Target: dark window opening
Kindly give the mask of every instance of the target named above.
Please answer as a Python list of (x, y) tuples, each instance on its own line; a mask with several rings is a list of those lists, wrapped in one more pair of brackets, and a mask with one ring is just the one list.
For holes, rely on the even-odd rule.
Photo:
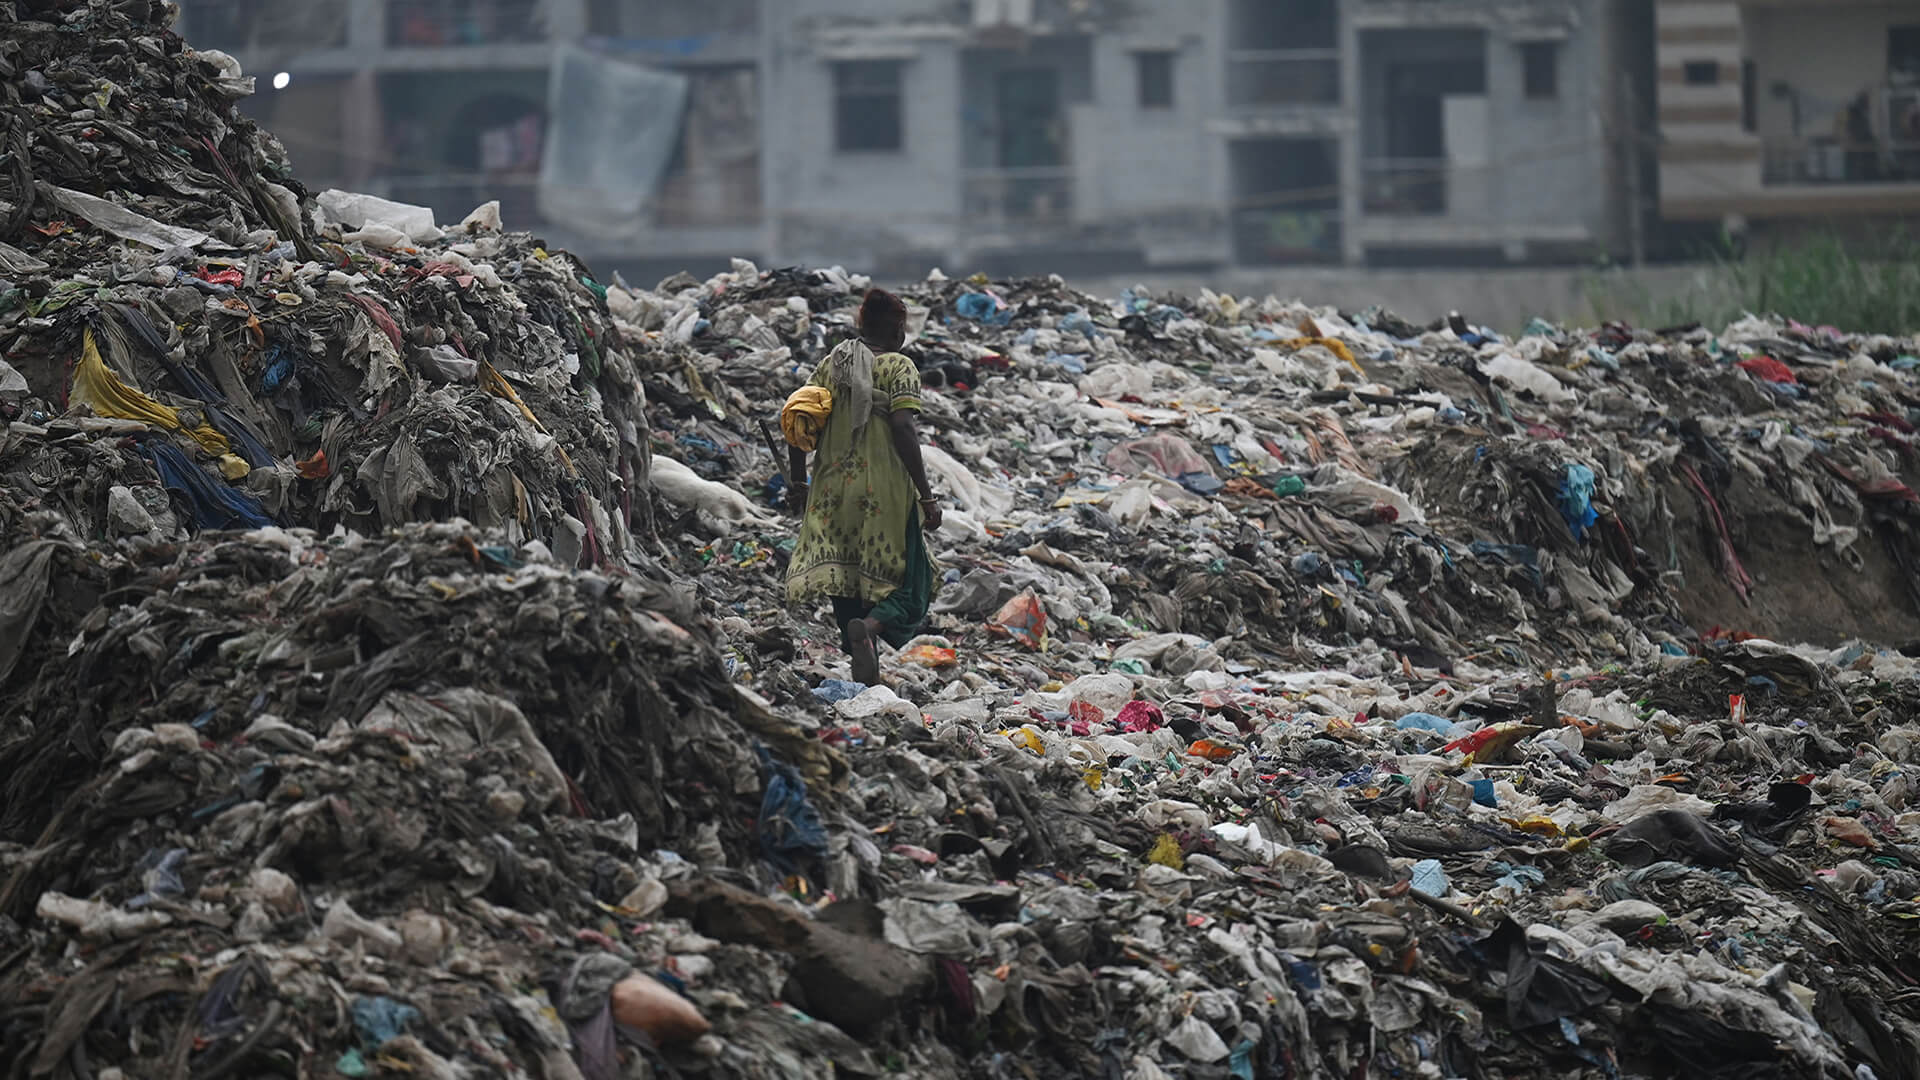
[(1230, 10), (1231, 48), (1238, 50), (1304, 50), (1337, 47), (1339, 19), (1337, 0), (1237, 0)]
[(1920, 83), (1920, 25), (1901, 25), (1888, 28), (1888, 65), (1890, 77), (1897, 81)]
[(835, 145), (840, 152), (885, 152), (902, 150), (904, 141), (901, 78), (902, 63), (898, 61), (851, 61), (834, 64), (835, 104)]
[(1524, 73), (1524, 91), (1526, 98), (1536, 100), (1554, 99), (1558, 97), (1558, 71), (1559, 45), (1553, 42), (1524, 43), (1521, 47)]
[(1257, 265), (1337, 261), (1342, 251), (1339, 210), (1340, 188), (1338, 143), (1330, 140), (1294, 139), (1256, 139), (1230, 143), (1234, 207), (1232, 221), (1236, 261)]
[(1174, 104), (1173, 53), (1165, 51), (1149, 51), (1135, 53), (1138, 79), (1138, 100), (1140, 108), (1171, 108)]
[(1720, 64), (1716, 61), (1688, 61), (1683, 66), (1683, 78), (1686, 85), (1716, 85), (1720, 78)]

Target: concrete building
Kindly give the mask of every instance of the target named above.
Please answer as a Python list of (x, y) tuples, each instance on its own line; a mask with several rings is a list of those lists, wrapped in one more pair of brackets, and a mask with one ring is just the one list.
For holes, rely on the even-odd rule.
[(766, 8), (769, 238), (781, 258), (1020, 269), (1091, 266), (1107, 270), (1328, 262), (1373, 265), (1448, 265), (1583, 259), (1630, 248), (1625, 175), (1636, 55), (1650, 71), (1651, 8), (1612, 0), (976, 0), (790, 0)]
[[(764, 263), (839, 262), (892, 276), (925, 272), (1201, 272), (1218, 267), (1318, 264), (1414, 267), (1580, 261), (1633, 249), (1635, 155), (1650, 148), (1635, 108), (1652, 108), (1653, 0), (317, 0), (283, 5), (244, 0), (183, 0), (183, 32), (198, 44), (232, 51), (264, 84), (251, 109), (283, 137), (304, 177), (430, 204), (454, 220), (482, 198), (502, 197), (508, 220), (639, 279), (670, 267), (710, 269), (736, 253)], [(541, 211), (538, 172), (548, 116), (555, 48), (567, 45), (688, 75), (686, 117), (665, 178), (644, 209), (599, 229), (566, 228)], [(290, 75), (284, 89), (265, 89), (278, 71)]]
[[(197, 46), (231, 52), (258, 81), (259, 93), (242, 106), (280, 136), (309, 187), (341, 186), (434, 207), (439, 219), (456, 221), (481, 201), (499, 198), (509, 226), (534, 229), (554, 245), (641, 277), (668, 268), (717, 269), (733, 255), (764, 256), (761, 168), (760, 0), (304, 0), (297, 4), (248, 0), (181, 0), (180, 31)], [(597, 228), (570, 227), (542, 212), (538, 194), (557, 47), (570, 46), (687, 76), (686, 120), (659, 189), (644, 213)]]
[(1724, 222), (1773, 223), (1911, 218), (1920, 213), (1920, 4), (1831, 0), (1657, 0), (1660, 210), (1667, 220), (1717, 226)]

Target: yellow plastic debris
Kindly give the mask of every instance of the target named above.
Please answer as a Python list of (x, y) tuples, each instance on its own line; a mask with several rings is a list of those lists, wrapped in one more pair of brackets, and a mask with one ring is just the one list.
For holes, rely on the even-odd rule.
[[(137, 389), (124, 384), (105, 364), (90, 329), (84, 333), (82, 356), (74, 371), (70, 396), (72, 401), (87, 404), (98, 416), (139, 421), (169, 431), (184, 432), (209, 453), (224, 458), (232, 457), (230, 445), (224, 436), (205, 424), (189, 430), (184, 426), (177, 411), (154, 400)], [(223, 459), (222, 472), (230, 468)]]
[(1162, 833), (1156, 840), (1148, 856), (1149, 862), (1169, 867), (1176, 870), (1184, 870), (1184, 855), (1178, 842), (1170, 834)]
[(1045, 745), (1036, 731), (1029, 727), (1023, 727), (1001, 731), (1000, 734), (1008, 738), (1014, 745), (1030, 751), (1041, 756), (1045, 756)]

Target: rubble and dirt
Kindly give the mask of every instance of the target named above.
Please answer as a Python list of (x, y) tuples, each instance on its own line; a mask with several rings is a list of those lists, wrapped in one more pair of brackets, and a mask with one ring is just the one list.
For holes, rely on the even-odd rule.
[(1920, 415), (1920, 343), (1755, 317), (1726, 328), (1534, 327), (1508, 338), (1455, 315), (1432, 323), (1270, 299), (1083, 296), (1059, 280), (930, 279), (908, 286), (929, 467), (950, 511), (934, 544), (945, 577), (925, 637), (882, 656), (883, 686), (856, 685), (823, 612), (784, 610), (780, 578), (796, 532), (762, 424), (840, 338), (867, 280), (841, 269), (754, 268), (631, 288), (479, 211), (448, 229), (416, 209), (300, 186), (278, 145), (232, 110), (247, 82), (232, 63), (171, 36), (162, 4), (46, 0), (0, 7), (5, 162), (0, 187), (0, 1061), (10, 1076), (915, 1077), (1920, 1077), (1920, 823), (1906, 774), (1920, 750), (1912, 442)]

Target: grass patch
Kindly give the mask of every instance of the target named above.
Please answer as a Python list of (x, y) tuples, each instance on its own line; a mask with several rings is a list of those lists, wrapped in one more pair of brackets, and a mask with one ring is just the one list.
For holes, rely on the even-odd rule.
[(1836, 327), (1842, 331), (1904, 335), (1920, 331), (1920, 242), (1902, 231), (1866, 245), (1851, 244), (1834, 234), (1818, 234), (1755, 251), (1737, 252), (1728, 241), (1681, 288), (1656, 290), (1630, 271), (1603, 268), (1590, 279), (1585, 292), (1597, 318), (1620, 319), (1641, 326), (1668, 326), (1697, 322), (1716, 330), (1748, 313), (1793, 319), (1805, 324)]

